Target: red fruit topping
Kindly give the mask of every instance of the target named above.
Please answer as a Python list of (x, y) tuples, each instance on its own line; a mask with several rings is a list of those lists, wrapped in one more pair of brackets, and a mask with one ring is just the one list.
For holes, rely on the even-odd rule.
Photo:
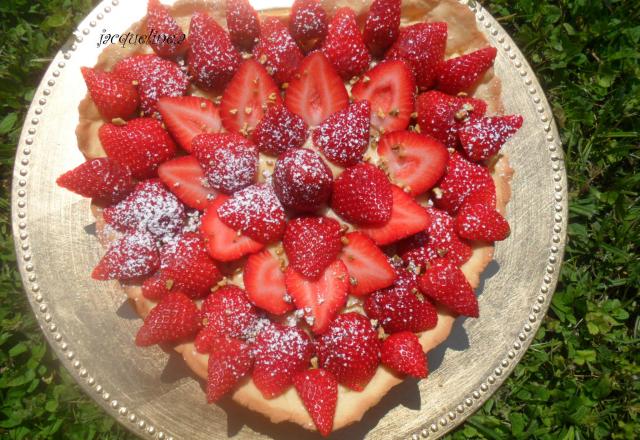
[(212, 343), (213, 348), (208, 358), (207, 399), (207, 403), (213, 403), (219, 400), (223, 396), (233, 389), (242, 378), (250, 373), (253, 366), (253, 357), (251, 347), (242, 341), (227, 336), (223, 336), (215, 339)]
[(354, 165), (360, 162), (369, 144), (371, 109), (369, 101), (361, 101), (352, 104), (347, 108), (331, 115), (317, 128), (313, 132), (313, 141), (331, 162), (344, 167)]
[(183, 52), (187, 48), (186, 36), (176, 21), (170, 14), (168, 8), (160, 3), (159, 0), (149, 0), (148, 3), (146, 27), (149, 33), (153, 32), (155, 35), (149, 39), (149, 44), (156, 53), (162, 57), (173, 57)]
[(204, 12), (195, 12), (192, 17), (189, 32), (189, 39), (190, 49), (187, 56), (189, 71), (195, 82), (200, 86), (206, 89), (221, 89), (230, 81), (241, 62), (241, 55), (234, 47), (228, 34), (214, 19)]
[(255, 358), (255, 363), (252, 377), (255, 384), (266, 399), (271, 399), (283, 393), (288, 387), (292, 385), (294, 376), (299, 372), (307, 369), (313, 352), (313, 345), (308, 335), (301, 329), (297, 327), (287, 327), (274, 323), (257, 334), (254, 348)]
[(363, 33), (364, 40), (371, 53), (375, 56), (381, 56), (387, 48), (393, 44), (399, 35), (399, 31), (401, 11), (401, 0), (374, 0), (371, 5), (367, 15)]
[(266, 154), (277, 156), (288, 150), (302, 147), (307, 137), (308, 128), (304, 120), (297, 115), (291, 112), (288, 108), (281, 104), (276, 104), (268, 108), (263, 117), (256, 127), (252, 134), (252, 138), (260, 151)]
[(465, 204), (480, 204), (485, 205), (492, 208), (496, 208), (496, 192), (495, 185), (488, 185), (477, 189), (473, 192), (469, 194), (465, 199)]
[(347, 221), (359, 225), (366, 226), (383, 225), (391, 219), (393, 201), (392, 186), (383, 172), (373, 165), (366, 163), (361, 163), (345, 170), (334, 182), (331, 206), (337, 214)]
[(247, 338), (250, 334), (258, 319), (257, 312), (248, 299), (245, 291), (234, 285), (226, 285), (215, 291), (206, 297), (201, 306), (201, 311), (203, 322), (203, 327), (216, 332), (218, 336), (230, 336), (236, 338)]
[(465, 155), (471, 160), (475, 162), (479, 162), (487, 159), (498, 153), (507, 140), (517, 132), (522, 125), (524, 119), (519, 115), (510, 115), (506, 116), (486, 117), (473, 120), (466, 122), (458, 131), (458, 137)]
[(226, 5), (226, 20), (231, 40), (235, 45), (242, 49), (250, 51), (251, 50), (260, 34), (260, 24), (257, 13), (248, 0), (227, 0)]
[(292, 79), (286, 92), (285, 103), (290, 110), (304, 119), (308, 126), (313, 127), (318, 125), (332, 114), (347, 107), (349, 103), (349, 97), (342, 80), (326, 57), (321, 52), (314, 52), (305, 58), (300, 65), (297, 73)]
[(258, 43), (254, 48), (253, 53), (256, 60), (265, 66), (267, 71), (273, 78), (278, 85), (287, 82), (298, 68), (303, 58), (303, 54), (283, 23), (278, 19), (274, 17), (269, 17), (262, 23), (261, 34)]
[(343, 79), (347, 80), (364, 72), (369, 66), (371, 58), (364, 41), (356, 20), (356, 16), (354, 11), (346, 6), (337, 10), (329, 24), (327, 34), (321, 49)]
[(349, 288), (348, 273), (345, 265), (340, 260), (336, 260), (325, 269), (318, 279), (313, 281), (306, 278), (290, 267), (285, 271), (285, 281), (287, 289), (298, 309), (303, 311), (307, 323), (311, 326), (314, 333), (319, 334), (324, 333), (333, 319), (346, 303)]
[(252, 255), (247, 260), (243, 274), (244, 285), (249, 299), (252, 303), (270, 313), (277, 315), (281, 315), (293, 309), (291, 299), (287, 297), (283, 267), (283, 261), (274, 256), (269, 250), (264, 250), (260, 252)]
[(384, 134), (380, 139), (377, 150), (380, 158), (382, 168), (387, 171), (391, 181), (402, 188), (414, 197), (432, 188), (444, 174), (449, 155), (448, 151), (442, 143), (430, 137), (407, 131), (398, 131)]
[(316, 347), (320, 366), (335, 375), (338, 382), (354, 390), (359, 391), (363, 390), (376, 372), (380, 355), (380, 346), (377, 334), (368, 318), (357, 313), (352, 312), (338, 315), (326, 332), (317, 338)]
[(437, 80), (437, 88), (446, 93), (453, 95), (468, 91), (480, 81), (486, 71), (492, 66), (497, 53), (497, 49), (493, 47), (487, 47), (461, 56), (449, 59), (441, 63), (438, 69)]
[(508, 223), (501, 214), (496, 211), (495, 209), (482, 204), (465, 204), (459, 211), (455, 219), (456, 231), (462, 237), (471, 240), (476, 240), (488, 242), (499, 241), (506, 239), (510, 233), (510, 228)]
[(113, 73), (105, 72), (86, 67), (81, 67), (81, 71), (91, 97), (102, 117), (109, 121), (115, 118), (121, 118), (125, 119), (133, 115), (136, 111), (140, 102), (138, 92), (132, 82)]
[(465, 277), (464, 273), (452, 262), (447, 259), (437, 259), (432, 262), (418, 281), (421, 292), (431, 299), (445, 306), (455, 313), (466, 316), (473, 317), (478, 317), (479, 312), (477, 299), (472, 288)]
[(108, 280), (112, 279), (125, 280), (141, 277), (149, 274), (153, 272), (158, 268), (160, 260), (157, 246), (153, 238), (150, 234), (141, 231), (124, 235), (115, 241), (109, 248), (98, 264), (94, 269), (91, 275), (93, 279), (100, 280)]
[(281, 238), (285, 230), (286, 222), (284, 210), (272, 187), (267, 184), (259, 184), (250, 186), (237, 192), (218, 208), (218, 214), (221, 220), (228, 226), (237, 231), (241, 231), (252, 239), (265, 243), (276, 241)]
[(227, 193), (232, 193), (248, 186), (255, 182), (258, 169), (258, 151), (251, 141), (236, 133), (216, 133), (212, 134), (202, 134), (195, 137), (193, 141), (193, 151), (205, 172), (208, 183), (214, 188)]
[(331, 194), (333, 178), (330, 169), (315, 151), (307, 149), (294, 149), (285, 153), (277, 160), (273, 177), (274, 190), (284, 207), (303, 212), (314, 212), (327, 202)]
[(189, 153), (193, 150), (191, 146), (193, 138), (199, 134), (206, 133), (216, 133), (222, 131), (222, 124), (218, 108), (213, 102), (207, 99), (195, 96), (182, 96), (178, 97), (164, 97), (159, 99), (157, 103), (157, 108), (161, 115), (162, 119), (168, 130), (180, 146)]
[[(160, 271), (158, 271), (144, 281), (141, 286), (141, 290), (144, 297), (153, 301), (157, 301), (161, 299), (168, 294), (170, 290), (168, 287), (173, 285), (165, 278), (165, 275)], [(160, 261), (162, 261), (162, 253), (160, 256)]]
[(321, 4), (318, 0), (295, 0), (291, 8), (289, 23), (289, 30), (294, 39), (302, 46), (308, 46), (315, 41), (323, 39), (327, 31), (327, 16)]
[(325, 268), (335, 260), (342, 247), (341, 240), (342, 233), (340, 224), (336, 220), (325, 217), (302, 217), (291, 220), (287, 225), (283, 239), (283, 246), (289, 261), (289, 265), (299, 273), (310, 279), (316, 279), (324, 272)]
[(323, 369), (319, 368), (305, 371), (299, 373), (294, 377), (293, 382), (297, 392), (315, 424), (319, 432), (323, 436), (328, 436), (331, 432), (333, 428), (333, 421), (337, 404), (338, 390), (338, 383), (334, 375)]
[(371, 125), (382, 133), (405, 129), (409, 123), (411, 114), (414, 110), (414, 100), (415, 88), (413, 76), (405, 63), (400, 60), (391, 60), (382, 62), (366, 73), (354, 85), (351, 90), (354, 101), (361, 101), (365, 100), (371, 102)]
[(176, 151), (176, 145), (169, 135), (162, 127), (161, 123), (155, 119), (149, 118), (139, 118), (130, 121), (122, 126), (106, 123), (101, 126), (98, 132), (99, 139), (108, 157), (131, 170), (133, 176), (138, 179), (144, 179), (155, 176), (159, 165), (174, 156)]
[(194, 156), (189, 155), (175, 158), (164, 163), (158, 168), (158, 175), (160, 179), (172, 193), (176, 195), (180, 201), (189, 207), (200, 210), (204, 210), (218, 195), (218, 191), (211, 188), (205, 176), (204, 171), (197, 160)]
[(417, 296), (417, 284), (409, 277), (401, 275), (394, 287), (376, 291), (367, 298), (364, 304), (364, 310), (370, 318), (376, 319), (386, 332), (390, 334), (403, 331), (421, 332), (435, 327), (438, 319), (436, 307), (427, 300)]
[(345, 245), (339, 257), (343, 262), (347, 268), (349, 275), (349, 292), (354, 295), (359, 296), (363, 296), (375, 291), (392, 285), (396, 277), (396, 273), (393, 267), (389, 264), (387, 256), (381, 251), (369, 237), (360, 232), (352, 232), (346, 235)]
[(220, 108), (223, 125), (227, 130), (241, 133), (246, 136), (253, 131), (262, 118), (266, 109), (270, 106), (280, 104), (281, 100), (278, 88), (263, 66), (252, 58), (243, 62), (224, 92)]
[(88, 198), (92, 198), (94, 202), (107, 205), (118, 202), (131, 192), (135, 186), (129, 169), (108, 158), (99, 158), (84, 162), (75, 168), (62, 174), (56, 181), (58, 185), (66, 189)]
[(137, 334), (135, 342), (137, 346), (148, 346), (160, 343), (175, 342), (195, 335), (198, 331), (200, 327), (200, 314), (198, 309), (192, 300), (184, 294), (179, 292), (169, 294), (164, 298), (149, 312)]
[(202, 328), (197, 334), (194, 340), (194, 345), (197, 351), (204, 354), (212, 352), (218, 344), (218, 339), (217, 332), (206, 328)]
[(425, 378), (428, 374), (427, 358), (423, 352), (422, 347), (418, 338), (414, 333), (407, 331), (403, 331), (389, 336), (382, 344), (381, 349), (381, 362), (388, 367), (400, 373), (412, 376), (418, 378)]

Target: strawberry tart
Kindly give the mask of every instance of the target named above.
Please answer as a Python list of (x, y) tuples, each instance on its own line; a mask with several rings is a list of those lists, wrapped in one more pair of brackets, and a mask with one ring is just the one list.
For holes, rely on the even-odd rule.
[(455, 1), (377, 0), (370, 2), (296, 0), (291, 8), (256, 12), (246, 0), (181, 0), (171, 7), (149, 0), (147, 16), (130, 30), (177, 37), (150, 41), (150, 45), (108, 47), (94, 66), (81, 69), (89, 92), (79, 106), (78, 144), (87, 161), (57, 178), (60, 186), (92, 199), (98, 238), (107, 250), (91, 274), (95, 280), (117, 280), (143, 320), (134, 342), (142, 350), (156, 344), (174, 348), (206, 385), (206, 401), (213, 403), (226, 396), (276, 422), (290, 421), (324, 435), (357, 421), (392, 388), (408, 376), (426, 378), (429, 372), (425, 354), (448, 337), (456, 316), (478, 317), (480, 313), (474, 289), (493, 254), (494, 242), (508, 238), (511, 229), (503, 216), (509, 199), (512, 170), (499, 150), (522, 126), (521, 116), (503, 114), (500, 83), (492, 68), (496, 53), (476, 27), (473, 13)]

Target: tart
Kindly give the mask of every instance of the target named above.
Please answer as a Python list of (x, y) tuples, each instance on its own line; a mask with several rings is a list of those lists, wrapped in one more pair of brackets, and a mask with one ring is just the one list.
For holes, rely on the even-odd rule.
[(107, 252), (90, 275), (97, 280), (117, 280), (144, 322), (134, 340), (138, 346), (171, 345), (206, 383), (206, 398), (211, 404), (226, 395), (274, 422), (290, 421), (324, 435), (355, 422), (406, 376), (428, 377), (426, 353), (448, 338), (456, 316), (479, 317), (479, 306), (473, 290), (493, 256), (494, 242), (507, 239), (510, 227), (504, 217), (513, 172), (500, 149), (523, 125), (520, 115), (502, 115), (501, 85), (492, 68), (496, 53), (476, 27), (473, 13), (453, 0), (421, 1), (378, 0), (367, 2), (296, 0), (291, 8), (256, 12), (246, 0), (211, 1), (183, 0), (170, 7), (150, 0), (146, 18), (129, 29), (134, 33), (154, 32), (162, 37), (143, 45), (106, 47), (94, 67), (82, 68), (88, 92), (79, 107), (78, 144), (87, 161), (59, 178), (57, 184), (90, 199), (98, 237)]

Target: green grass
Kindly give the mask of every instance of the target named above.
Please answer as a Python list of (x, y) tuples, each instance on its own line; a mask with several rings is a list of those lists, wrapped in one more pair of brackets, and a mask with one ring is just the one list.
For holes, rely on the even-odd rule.
[[(551, 309), (530, 350), (502, 388), (467, 423), (452, 434), (451, 438), (540, 438), (544, 439), (629, 438), (640, 437), (640, 392), (638, 290), (640, 283), (640, 207), (637, 202), (640, 185), (640, 3), (636, 1), (548, 0), (498, 0), (485, 4), (509, 31), (533, 65), (548, 95), (561, 131), (569, 177), (570, 198), (569, 239), (559, 285)], [(51, 57), (91, 6), (92, 0), (2, 0), (0, 10), (0, 222), (0, 438), (15, 439), (65, 438), (78, 439), (104, 438), (109, 439), (133, 438), (84, 395), (60, 366), (46, 345), (24, 297), (15, 265), (9, 218), (9, 188), (14, 152), (22, 122), (34, 90)]]

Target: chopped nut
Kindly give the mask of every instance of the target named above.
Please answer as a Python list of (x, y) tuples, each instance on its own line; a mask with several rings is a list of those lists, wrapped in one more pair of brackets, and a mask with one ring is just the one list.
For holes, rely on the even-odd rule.
[(370, 77), (366, 75), (365, 74), (362, 78), (363, 83), (366, 83), (370, 81)]
[(285, 90), (289, 87), (289, 83), (288, 82), (284, 82), (281, 86), (282, 89)]
[(201, 101), (200, 104), (200, 108), (205, 109), (206, 109), (207, 106), (205, 101)]
[(411, 118), (416, 119), (418, 117), (418, 113), (416, 112), (412, 112), (410, 115)]
[(342, 235), (341, 240), (342, 244), (344, 245), (348, 245), (349, 243), (349, 241), (347, 237), (343, 236)]
[(245, 114), (250, 115), (252, 113), (253, 109), (253, 108), (248, 106), (247, 108), (246, 106), (244, 110)]
[(395, 108), (393, 109), (389, 112), (389, 115), (394, 117), (399, 115), (400, 112), (399, 109)]
[(234, 108), (233, 108), (229, 110), (229, 113), (233, 115), (236, 115), (238, 113), (238, 109)]
[(310, 361), (312, 370), (313, 369), (317, 369), (319, 366), (319, 361), (317, 356), (313, 356)]
[(264, 54), (262, 54), (258, 60), (259, 63), (261, 64), (265, 64), (267, 61), (267, 56)]
[(357, 279), (351, 276), (349, 278), (349, 282), (351, 286), (357, 286), (358, 284), (358, 283)]
[(124, 119), (120, 118), (113, 118), (111, 121), (111, 123), (118, 126), (122, 126), (126, 125), (127, 122)]
[(167, 290), (171, 290), (174, 284), (174, 280), (173, 279), (169, 279), (165, 281), (165, 286)]

